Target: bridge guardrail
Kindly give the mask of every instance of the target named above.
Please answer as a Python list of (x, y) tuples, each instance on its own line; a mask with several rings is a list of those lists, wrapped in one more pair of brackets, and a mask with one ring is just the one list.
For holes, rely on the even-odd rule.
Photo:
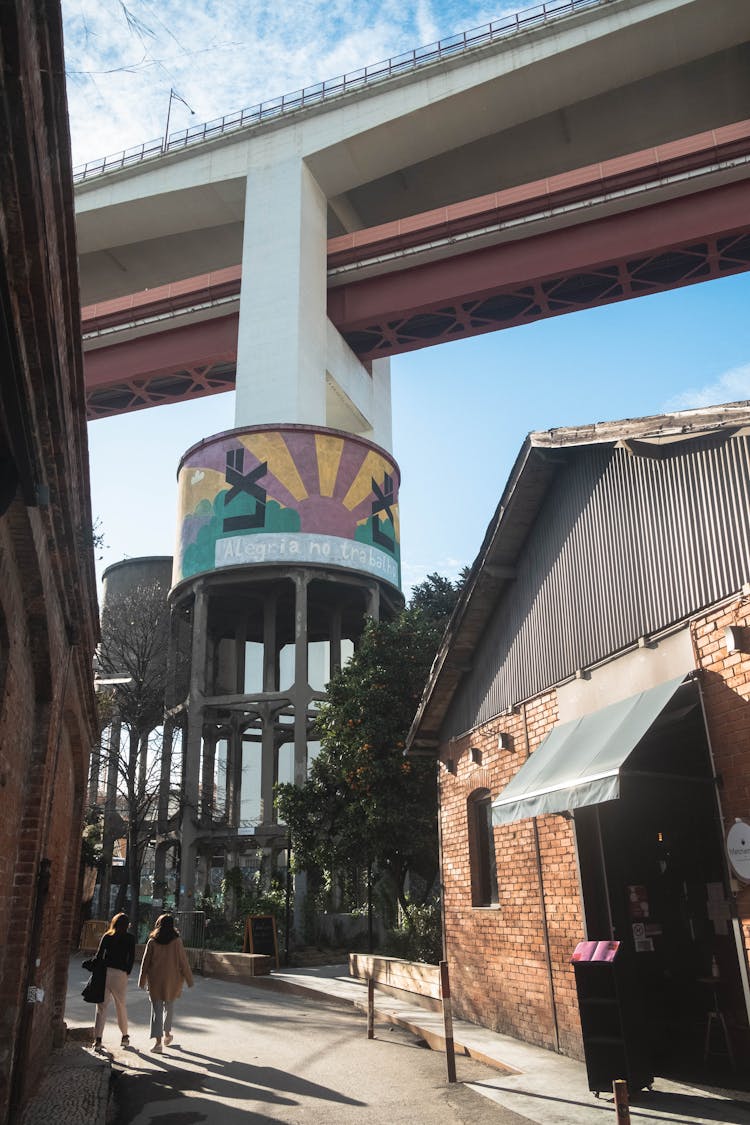
[(547, 0), (533, 6), (484, 25), (446, 38), (351, 72), (260, 103), (199, 125), (170, 133), (167, 138), (152, 140), (117, 153), (87, 162), (73, 168), (73, 180), (77, 183), (215, 138), (349, 93), (357, 89), (391, 79), (409, 71), (464, 53), (580, 10), (611, 3), (611, 0)]

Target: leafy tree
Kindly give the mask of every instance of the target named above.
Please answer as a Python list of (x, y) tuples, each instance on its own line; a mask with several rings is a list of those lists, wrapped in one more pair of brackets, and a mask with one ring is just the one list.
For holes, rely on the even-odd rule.
[(447, 578), (436, 573), (429, 574), (424, 581), (413, 588), (409, 602), (409, 610), (420, 610), (441, 632), (454, 607), (461, 589), (469, 571), (468, 567), (462, 570), (458, 580), (454, 582)]
[[(160, 781), (162, 741), (159, 729), (163, 723), (169, 637), (169, 612), (165, 592), (159, 583), (138, 586), (127, 592), (108, 599), (101, 619), (101, 641), (97, 655), (97, 675), (105, 681), (112, 676), (126, 676), (129, 681), (106, 686), (100, 697), (100, 719), (106, 730), (100, 749), (100, 766), (108, 778), (108, 799), (105, 805), (104, 842), (104, 863), (111, 863), (113, 842), (119, 825), (127, 838), (127, 879), (134, 925), (137, 921), (141, 875), (145, 851), (152, 838)], [(118, 909), (123, 907), (126, 887), (122, 889)]]
[(279, 786), (277, 800), (280, 813), (290, 828), (297, 867), (347, 871), (356, 865), (389, 877), (409, 926), (418, 900), (407, 894), (407, 877), (418, 875), (427, 894), (431, 890), (438, 868), (435, 765), (431, 759), (404, 756), (404, 744), (448, 616), (458, 596), (460, 585), (434, 574), (414, 590), (410, 604), (396, 619), (388, 622), (368, 622), (352, 659), (331, 681), (316, 726), (322, 749), (311, 767), (309, 779), (303, 787)]
[(83, 868), (97, 868), (102, 858), (102, 810), (94, 806), (87, 811), (82, 835), (81, 864)]

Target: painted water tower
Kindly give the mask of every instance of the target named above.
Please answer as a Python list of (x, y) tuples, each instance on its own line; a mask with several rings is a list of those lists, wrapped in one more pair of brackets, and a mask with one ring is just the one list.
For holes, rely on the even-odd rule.
[(212, 865), (276, 864), (286, 845), (286, 827), (277, 823), (272, 793), (277, 782), (303, 783), (317, 749), (312, 726), (328, 680), (354, 650), (367, 618), (391, 617), (401, 606), (398, 499), (399, 469), (390, 453), (366, 439), (340, 430), (303, 424), (245, 426), (206, 439), (185, 452), (178, 469), (178, 519), (172, 590), (172, 648), (177, 657), (189, 653), (189, 676), (173, 675), (167, 712), (183, 734), (184, 784), (181, 829), (181, 905), (189, 909), (191, 898), (204, 887)]

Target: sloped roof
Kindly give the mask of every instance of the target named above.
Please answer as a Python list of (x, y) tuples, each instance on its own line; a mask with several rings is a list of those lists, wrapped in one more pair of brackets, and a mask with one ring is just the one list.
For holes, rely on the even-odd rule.
[(610, 444), (623, 446), (635, 453), (657, 445), (669, 445), (722, 430), (728, 436), (750, 428), (750, 401), (746, 401), (638, 418), (531, 432), (524, 441), (449, 623), (435, 660), (407, 740), (407, 750), (437, 746), (442, 723), (463, 676), (471, 670), (473, 652), (506, 586), (512, 581), (525, 540), (536, 519), (557, 469), (585, 446)]

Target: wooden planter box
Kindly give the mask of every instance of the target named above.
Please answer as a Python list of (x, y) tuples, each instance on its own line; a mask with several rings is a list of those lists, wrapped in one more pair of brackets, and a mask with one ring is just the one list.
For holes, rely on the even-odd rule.
[(273, 958), (260, 954), (239, 953), (204, 950), (202, 954), (202, 966), (201, 970), (204, 976), (230, 982), (243, 983), (248, 982), (254, 977), (270, 974), (274, 962)]
[(440, 966), (416, 962), (411, 962), (397, 958), (351, 953), (349, 957), (349, 970), (351, 976), (364, 980), (372, 978), (379, 990), (400, 999), (409, 1000), (431, 1010), (441, 1011), (440, 992)]

